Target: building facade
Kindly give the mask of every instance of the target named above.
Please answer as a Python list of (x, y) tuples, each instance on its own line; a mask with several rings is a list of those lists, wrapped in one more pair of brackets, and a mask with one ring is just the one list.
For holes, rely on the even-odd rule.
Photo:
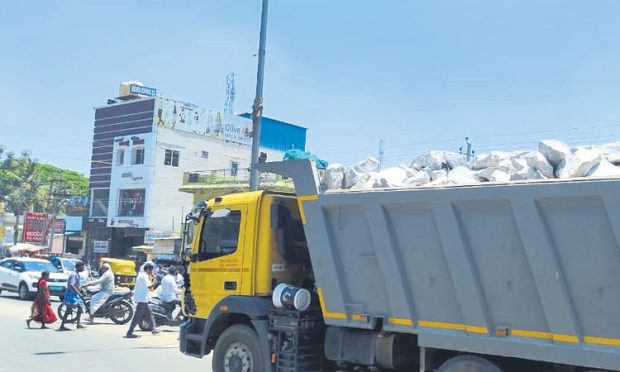
[[(133, 253), (130, 248), (152, 242), (155, 237), (174, 236), (180, 232), (184, 216), (193, 205), (192, 195), (179, 190), (187, 173), (212, 171), (234, 177), (241, 177), (248, 172), (251, 153), (251, 120), (246, 117), (231, 115), (163, 97), (135, 97), (129, 100), (119, 101), (110, 100), (108, 105), (96, 108), (91, 163), (90, 190), (91, 204), (86, 226), (87, 234), (87, 257), (91, 259), (102, 256), (127, 257)], [(267, 146), (261, 146), (261, 150), (269, 160), (280, 159), (287, 149), (305, 147), (306, 129), (301, 127), (274, 120), (272, 126), (265, 124), (261, 134), (261, 145), (264, 138)]]

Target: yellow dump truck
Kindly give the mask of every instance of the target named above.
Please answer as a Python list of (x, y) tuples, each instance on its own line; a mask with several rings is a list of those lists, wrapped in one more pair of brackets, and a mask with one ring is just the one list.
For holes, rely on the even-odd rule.
[(620, 178), (553, 180), (461, 186), (395, 188), (367, 191), (321, 191), (315, 166), (306, 160), (262, 164), (263, 170), (294, 179), (296, 195), (259, 191), (218, 197), (195, 207), (188, 219), (188, 230), (194, 229), (189, 258), (185, 309), (191, 319), (180, 327), (180, 351), (199, 358), (213, 351), (213, 371), (261, 372), (330, 371), (510, 372), (515, 371), (620, 371), (620, 289), (620, 197)]

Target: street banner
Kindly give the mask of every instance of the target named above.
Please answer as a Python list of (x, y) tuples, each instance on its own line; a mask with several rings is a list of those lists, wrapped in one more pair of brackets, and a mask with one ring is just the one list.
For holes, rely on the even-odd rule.
[[(26, 214), (23, 231), (24, 241), (32, 243), (42, 243), (46, 241), (49, 230), (49, 226), (51, 225), (51, 219), (47, 217), (45, 213), (34, 213), (30, 212)], [(57, 219), (55, 222), (54, 234), (64, 234), (64, 219)]]

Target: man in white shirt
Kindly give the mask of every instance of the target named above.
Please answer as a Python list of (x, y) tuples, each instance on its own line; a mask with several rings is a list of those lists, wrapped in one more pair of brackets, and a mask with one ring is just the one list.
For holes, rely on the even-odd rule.
[(181, 306), (181, 302), (178, 300), (178, 296), (180, 293), (176, 279), (177, 273), (177, 269), (174, 267), (170, 267), (167, 275), (165, 275), (161, 282), (162, 291), (161, 294), (162, 305), (166, 311), (168, 318), (171, 319), (172, 317), (172, 312), (177, 305)]
[(150, 276), (153, 270), (153, 264), (148, 263), (143, 266), (143, 271), (137, 275), (133, 298), (137, 305), (130, 327), (125, 337), (128, 338), (137, 338), (138, 336), (133, 333), (136, 326), (144, 317), (148, 317), (151, 323), (153, 336), (160, 332), (156, 329), (156, 323), (153, 315), (148, 305), (149, 297), (149, 290), (152, 286)]
[(103, 263), (101, 266), (100, 271), (102, 274), (98, 279), (92, 282), (82, 285), (82, 287), (86, 287), (93, 286), (99, 284), (101, 285), (101, 290), (91, 297), (90, 306), (90, 321), (92, 322), (95, 314), (100, 307), (105, 303), (110, 296), (114, 294), (115, 286), (115, 279), (114, 274), (109, 263)]

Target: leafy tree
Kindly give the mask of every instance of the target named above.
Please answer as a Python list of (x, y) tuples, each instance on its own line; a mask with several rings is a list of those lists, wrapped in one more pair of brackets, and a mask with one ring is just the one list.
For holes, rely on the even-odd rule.
[(14, 232), (14, 240), (16, 243), (19, 233), (19, 219), (22, 213), (32, 210), (39, 197), (39, 190), (41, 183), (37, 161), (31, 157), (30, 153), (25, 151), (20, 157), (16, 157), (13, 153), (8, 153), (0, 165), (0, 184), (2, 184), (2, 193), (4, 197), (7, 210), (13, 213), (16, 217)]
[(19, 234), (18, 228), (20, 216), (25, 212), (41, 212), (49, 214), (63, 214), (65, 210), (65, 203), (72, 197), (83, 197), (88, 195), (88, 178), (77, 172), (63, 169), (47, 164), (40, 164), (26, 151), (18, 156), (11, 152), (5, 153), (4, 148), (0, 146), (0, 199), (4, 199), (7, 210), (16, 216), (16, 222), (14, 231), (15, 243)]

